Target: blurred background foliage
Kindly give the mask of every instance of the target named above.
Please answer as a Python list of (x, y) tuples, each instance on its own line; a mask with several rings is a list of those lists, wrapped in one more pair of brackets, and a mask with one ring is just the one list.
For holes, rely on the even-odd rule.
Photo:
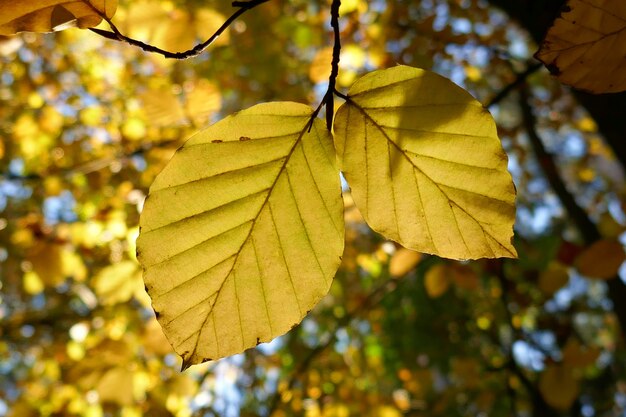
[[(331, 56), (329, 4), (315, 0), (271, 0), (240, 18), (206, 53), (186, 61), (169, 60), (77, 28), (48, 35), (22, 34), (0, 42), (0, 416), (282, 416), (617, 416), (626, 413), (626, 353), (615, 294), (623, 284), (616, 275), (624, 256), (619, 240), (626, 224), (623, 167), (598, 125), (567, 88), (552, 79), (545, 70), (533, 71), (536, 39), (506, 13), (485, 0), (342, 0), (341, 15), (342, 51), (338, 86), (343, 92), (356, 78), (370, 70), (403, 64), (427, 68), (449, 77), (485, 104), (498, 97), (490, 109), (496, 119), (519, 195), (516, 230), (520, 260), (449, 261), (404, 250), (369, 230), (346, 192), (347, 245), (343, 263), (329, 294), (299, 326), (286, 335), (246, 353), (179, 372), (181, 364), (156, 324), (134, 254), (139, 212), (151, 181), (189, 134), (231, 113), (262, 101), (289, 100), (317, 105), (326, 88)], [(230, 2), (207, 0), (125, 0), (113, 19), (123, 33), (171, 51), (185, 50), (208, 37), (232, 12)], [(572, 214), (572, 200), (596, 234), (584, 232)], [(498, 95), (530, 68), (521, 90)]]

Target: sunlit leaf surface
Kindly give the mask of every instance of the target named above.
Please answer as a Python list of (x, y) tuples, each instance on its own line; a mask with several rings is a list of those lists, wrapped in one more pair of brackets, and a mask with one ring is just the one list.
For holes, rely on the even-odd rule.
[(170, 342), (184, 360), (184, 366), (234, 354), (283, 334), (300, 321), (327, 292), (340, 262), (344, 239), (343, 209), (339, 181), (331, 138), (320, 120), (316, 120), (309, 133), (310, 107), (295, 103), (271, 103), (258, 105), (227, 118), (192, 137), (176, 154), (152, 185), (140, 222), (141, 232), (137, 244), (139, 259), (145, 270), (144, 279), (160, 322)]
[(342, 170), (351, 188), (355, 202), (373, 229), (411, 249), (451, 258), (515, 257), (516, 253), (511, 243), (515, 209), (515, 191), (507, 166), (507, 158), (497, 137), (495, 124), (489, 113), (465, 91), (437, 74), (416, 68), (398, 66), (390, 69), (373, 72), (359, 79), (349, 91), (348, 100), (337, 112), (334, 127), (335, 139)]

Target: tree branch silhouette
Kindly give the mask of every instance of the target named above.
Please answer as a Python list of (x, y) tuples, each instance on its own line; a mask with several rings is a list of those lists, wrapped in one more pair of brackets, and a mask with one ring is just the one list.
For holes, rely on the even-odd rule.
[(485, 104), (485, 108), (490, 108), (501, 101), (505, 98), (514, 90), (518, 88), (523, 84), (524, 84), (529, 76), (537, 71), (542, 68), (543, 64), (539, 62), (533, 64), (528, 66), (526, 70), (518, 74), (514, 80), (509, 84), (502, 89), (492, 98)]
[(339, 8), (341, 4), (341, 0), (333, 0), (331, 7), (331, 26), (333, 30), (333, 48), (331, 66), (331, 71), (328, 83), (328, 87), (321, 101), (318, 106), (314, 111), (311, 117), (309, 127), (309, 132), (313, 121), (317, 116), (323, 106), (326, 106), (326, 125), (328, 130), (331, 132), (334, 112), (334, 94), (336, 94), (336, 79), (338, 75), (340, 58), (341, 43), (339, 25)]
[(86, 2), (93, 10), (107, 22), (111, 29), (110, 31), (94, 28), (88, 28), (93, 32), (108, 39), (125, 42), (131, 45), (138, 47), (147, 52), (160, 54), (166, 58), (177, 59), (185, 59), (198, 56), (209, 46), (237, 19), (246, 12), (261, 4), (268, 2), (270, 0), (251, 0), (247, 1), (233, 1), (232, 6), (238, 8), (215, 32), (213, 35), (203, 42), (186, 51), (180, 52), (171, 52), (132, 38), (122, 34), (113, 22), (102, 12), (97, 9), (88, 2)]
[[(527, 85), (522, 86), (519, 104), (522, 111), (523, 123), (527, 133), (534, 153), (537, 158), (545, 176), (565, 209), (579, 231), (585, 244), (589, 245), (602, 237), (597, 227), (591, 220), (585, 210), (578, 204), (573, 195), (567, 188), (559, 172), (553, 156), (546, 150), (536, 129), (537, 121), (531, 106), (529, 89)], [(607, 281), (610, 298), (613, 304), (613, 310), (617, 317), (623, 334), (626, 330), (626, 286), (621, 280), (618, 275)]]

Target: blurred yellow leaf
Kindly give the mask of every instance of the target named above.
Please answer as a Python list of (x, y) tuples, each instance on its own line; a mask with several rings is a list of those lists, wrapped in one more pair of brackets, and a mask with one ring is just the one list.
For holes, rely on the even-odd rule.
[(148, 322), (144, 327), (143, 344), (146, 349), (158, 355), (164, 355), (173, 352), (173, 350), (165, 336), (161, 327), (155, 319)]
[(538, 281), (538, 287), (542, 292), (548, 296), (552, 296), (557, 291), (568, 283), (569, 279), (569, 275), (567, 267), (557, 261), (553, 261), (540, 273)]
[(100, 13), (110, 18), (114, 15), (117, 7), (117, 0), (30, 0), (26, 1), (18, 0), (1, 0), (0, 5), (0, 35), (11, 35), (22, 31), (37, 32), (48, 32), (62, 30), (72, 27), (87, 28), (97, 26), (102, 20)]
[(541, 374), (539, 380), (539, 390), (547, 404), (556, 409), (564, 411), (568, 410), (579, 395), (580, 389), (580, 384), (578, 380), (574, 375), (571, 368), (563, 365), (552, 364), (548, 364), (545, 369)]
[(472, 96), (449, 80), (434, 73), (412, 67), (399, 66), (388, 69), (372, 72), (359, 79), (350, 89), (347, 102), (338, 109), (334, 123), (335, 143), (342, 171), (350, 185), (354, 200), (369, 225), (378, 232), (410, 249), (456, 259), (472, 259), (484, 257), (517, 257), (516, 252), (511, 243), (515, 213), (515, 191), (511, 177), (507, 170), (507, 159), (497, 135), (495, 124), (490, 114)]
[(575, 261), (575, 266), (581, 274), (587, 277), (605, 280), (615, 278), (620, 267), (626, 258), (623, 245), (617, 239), (602, 239), (594, 243), (587, 248), (579, 255)]
[(144, 121), (137, 117), (130, 117), (123, 123), (121, 127), (121, 131), (125, 138), (132, 140), (140, 140), (145, 138), (147, 131)]
[(133, 372), (122, 367), (114, 367), (104, 373), (104, 374), (96, 386), (96, 391), (98, 392), (100, 401), (104, 403), (109, 402), (124, 406), (131, 405), (134, 403), (133, 378)]
[(423, 256), (421, 253), (404, 248), (398, 248), (392, 257), (389, 266), (389, 271), (392, 276), (397, 277), (402, 277), (415, 268)]
[(350, 13), (354, 11), (358, 8), (360, 1), (361, 0), (342, 0), (340, 5), (339, 12), (341, 16)]
[(66, 277), (63, 265), (63, 250), (61, 246), (57, 244), (45, 241), (39, 241), (28, 251), (27, 258), (31, 263), (34, 271), (46, 286), (55, 286), (64, 281)]
[[(225, 17), (213, 9), (205, 8), (198, 9), (192, 12), (177, 8), (166, 8), (162, 2), (150, 1), (143, 1), (132, 5), (125, 21), (128, 30), (131, 36), (142, 39), (171, 52), (178, 52), (187, 50), (209, 38), (225, 21)], [(213, 42), (213, 46), (225, 45), (229, 43), (229, 33), (226, 31)]]
[(559, 80), (565, 84), (594, 93), (605, 93), (618, 92), (626, 90), (626, 32), (626, 2), (619, 0), (569, 0), (562, 13), (556, 20), (548, 32), (536, 55)]
[(474, 290), (479, 287), (480, 279), (474, 270), (467, 265), (461, 264), (451, 264), (449, 266), (452, 279), (456, 286), (468, 290)]
[(469, 80), (474, 82), (478, 81), (482, 78), (482, 74), (480, 68), (473, 66), (469, 65), (465, 67), (465, 71), (466, 75)]
[(426, 273), (424, 279), (424, 284), (427, 294), (432, 298), (437, 298), (443, 295), (449, 289), (451, 282), (451, 277), (447, 265), (443, 264), (437, 264), (430, 268)]
[(597, 347), (590, 347), (582, 345), (576, 338), (570, 337), (563, 349), (562, 353), (563, 357), (562, 361), (564, 366), (576, 368), (584, 368), (589, 366), (595, 364), (602, 351)]
[(309, 77), (313, 82), (318, 83), (327, 81), (330, 75), (331, 69), (332, 53), (333, 47), (327, 47), (318, 51), (315, 56), (313, 60), (309, 69)]
[(146, 117), (151, 125), (160, 126), (170, 126), (179, 123), (186, 118), (183, 109), (178, 99), (173, 93), (171, 88), (165, 87), (151, 89), (144, 92), (139, 96)]
[(209, 116), (220, 110), (222, 102), (222, 97), (219, 88), (213, 83), (205, 79), (201, 79), (190, 85), (190, 91), (187, 92), (185, 96), (185, 104), (186, 114), (193, 118), (196, 123), (205, 123)]
[(24, 290), (27, 294), (34, 295), (41, 293), (45, 288), (44, 284), (37, 274), (33, 271), (29, 271), (24, 273), (22, 283)]
[(109, 305), (126, 302), (139, 292), (143, 290), (143, 282), (141, 278), (141, 272), (137, 263), (129, 260), (125, 260), (103, 268), (94, 279), (93, 285), (97, 295), (101, 300), (102, 304)]

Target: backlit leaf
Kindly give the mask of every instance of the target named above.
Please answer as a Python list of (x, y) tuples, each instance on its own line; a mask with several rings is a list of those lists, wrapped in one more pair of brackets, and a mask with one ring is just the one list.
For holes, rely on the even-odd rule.
[(22, 31), (39, 32), (48, 32), (66, 29), (72, 27), (87, 28), (96, 26), (103, 20), (99, 13), (111, 18), (117, 9), (117, 0), (32, 0), (26, 1), (0, 0), (0, 35), (11, 35)]
[(538, 287), (542, 292), (548, 296), (552, 296), (557, 291), (566, 285), (569, 280), (569, 275), (567, 267), (557, 261), (553, 261), (539, 274), (538, 283)]
[(613, 0), (569, 0), (561, 16), (556, 19), (536, 55), (560, 81), (574, 87), (596, 93), (618, 92), (626, 90), (626, 2)]
[(389, 269), (390, 274), (395, 277), (401, 277), (413, 270), (423, 257), (421, 253), (403, 248), (399, 248), (394, 254), (390, 260)]
[(341, 106), (336, 115), (334, 129), (337, 151), (343, 173), (351, 187), (354, 200), (368, 223), (373, 229), (411, 249), (446, 257), (464, 259), (503, 257), (517, 257), (511, 242), (515, 210), (515, 190), (507, 166), (507, 158), (497, 137), (495, 124), (489, 113), (465, 91), (448, 80), (432, 72), (404, 66), (370, 73), (357, 81), (349, 91), (348, 101)]
[(540, 376), (539, 383), (539, 390), (547, 404), (558, 410), (568, 410), (579, 395), (580, 391), (580, 383), (574, 374), (572, 368), (567, 366), (556, 364), (549, 364)]
[(430, 268), (426, 273), (424, 279), (424, 284), (427, 294), (432, 298), (438, 298), (447, 292), (451, 283), (451, 272), (446, 264), (437, 264)]
[(283, 334), (300, 321), (327, 292), (340, 262), (344, 240), (343, 212), (339, 178), (331, 138), (320, 120), (315, 120), (309, 133), (310, 107), (299, 104), (282, 102), (258, 105), (227, 118), (195, 135), (180, 149), (153, 183), (140, 220), (141, 230), (137, 243), (139, 261), (144, 266), (144, 280), (160, 322), (169, 341), (184, 360), (184, 367), (206, 360), (232, 355)]
[(589, 278), (606, 279), (611, 279), (617, 276), (619, 268), (626, 259), (626, 254), (623, 246), (617, 239), (603, 239), (594, 243), (583, 251), (575, 260), (575, 265), (579, 272)]

